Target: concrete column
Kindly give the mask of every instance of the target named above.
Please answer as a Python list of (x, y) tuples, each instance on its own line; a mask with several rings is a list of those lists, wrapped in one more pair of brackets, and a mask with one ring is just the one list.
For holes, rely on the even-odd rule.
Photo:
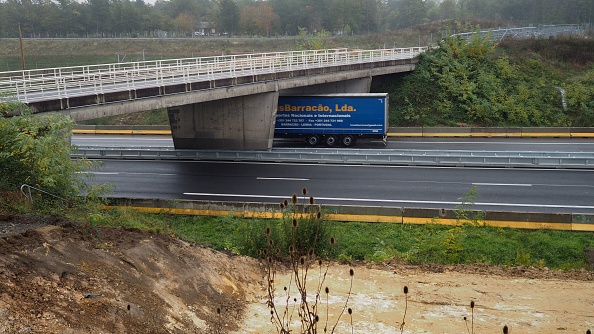
[(342, 81), (331, 82), (322, 84), (286, 89), (280, 91), (280, 95), (292, 95), (315, 94), (324, 94), (347, 93), (369, 93), (370, 91), (372, 81), (372, 77), (364, 77), (366, 78), (361, 78)]
[(272, 146), (278, 97), (278, 92), (272, 92), (252, 95), (247, 95), (168, 108), (168, 111), (175, 149), (217, 149), (240, 150), (270, 150)]

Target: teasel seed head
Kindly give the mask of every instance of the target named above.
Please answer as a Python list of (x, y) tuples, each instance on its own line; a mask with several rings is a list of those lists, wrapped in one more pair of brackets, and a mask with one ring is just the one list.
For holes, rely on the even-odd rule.
[(352, 315), (352, 309), (350, 308), (348, 308), (348, 314), (351, 315)]
[(284, 200), (284, 206), (287, 207), (288, 207), (288, 201), (286, 200)]
[(329, 287), (325, 287), (325, 293), (328, 294), (329, 294)]
[(268, 239), (268, 243), (270, 247), (271, 246), (273, 245), (273, 240), (272, 239)]
[(314, 320), (315, 323), (319, 322), (319, 317), (316, 313)]
[(302, 193), (304, 196), (307, 195), (307, 190), (304, 186), (304, 188), (302, 188)]
[(589, 328), (586, 332), (586, 334), (591, 334), (591, 330)]
[[(503, 330), (503, 334), (509, 334), (509, 329), (507, 325), (504, 325)], [(588, 331), (587, 334), (589, 334)]]
[(316, 217), (318, 220), (321, 219), (321, 212), (318, 211), (316, 215)]
[(295, 193), (292, 195), (291, 202), (292, 200), (292, 204), (296, 204), (297, 202), (297, 195)]
[(265, 231), (265, 235), (268, 236), (270, 236), (271, 232), (271, 231), (270, 227), (267, 227)]
[(335, 244), (335, 239), (336, 238), (332, 237), (330, 239), (330, 244), (333, 245)]
[(216, 311), (218, 315), (220, 315), (221, 311), (220, 307), (217, 307)]
[(318, 261), (318, 265), (321, 266), (322, 265), (322, 261), (320, 258)]
[(287, 292), (287, 287), (286, 286), (283, 288), (285, 292), (286, 290)]
[(310, 197), (309, 200), (310, 205), (313, 205), (314, 203), (314, 198), (312, 197)]
[(471, 301), (470, 306), (472, 310), (475, 306), (475, 302), (473, 301)]
[(293, 218), (292, 222), (292, 226), (295, 228), (299, 227), (298, 226), (298, 222), (296, 218)]
[(279, 205), (279, 206), (282, 211), (285, 207), (284, 203), (282, 201)]
[(300, 264), (303, 265), (305, 264), (305, 257), (303, 256), (301, 257), (300, 258)]
[(308, 256), (313, 257), (314, 255), (314, 249), (312, 248), (311, 247), (308, 251)]
[(349, 270), (349, 274), (351, 277), (354, 276), (354, 270), (352, 268)]
[(404, 294), (408, 294), (408, 287), (406, 286), (405, 285), (403, 289), (404, 293)]

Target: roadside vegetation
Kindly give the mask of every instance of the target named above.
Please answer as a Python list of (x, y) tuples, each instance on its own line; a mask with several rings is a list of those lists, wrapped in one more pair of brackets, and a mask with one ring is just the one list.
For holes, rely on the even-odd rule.
[(390, 126), (471, 126), (494, 127), (525, 127), (594, 126), (594, 41), (580, 38), (561, 38), (545, 40), (530, 39), (526, 40), (504, 40), (495, 45), (486, 39), (474, 38), (469, 42), (456, 38), (447, 38), (439, 43), (439, 47), (421, 55), (418, 66), (414, 72), (379, 88), (378, 91), (390, 92)]
[[(454, 226), (432, 224), (430, 220), (424, 225), (382, 223), (323, 222), (325, 230), (337, 240), (331, 251), (321, 253), (328, 259), (341, 261), (388, 262), (392, 261), (415, 264), (481, 264), (490, 265), (547, 267), (551, 269), (594, 269), (594, 235), (589, 232), (538, 230), (525, 230), (491, 227), (462, 220)], [(117, 209), (95, 213), (90, 221), (94, 225), (124, 226), (170, 233), (182, 239), (208, 246), (214, 249), (258, 257), (258, 251), (266, 247), (266, 236), (264, 232), (267, 228), (274, 230), (281, 229), (281, 222), (276, 220), (248, 219), (233, 217), (174, 216), (166, 214), (146, 214), (127, 209)], [(287, 244), (277, 240), (274, 244)]]

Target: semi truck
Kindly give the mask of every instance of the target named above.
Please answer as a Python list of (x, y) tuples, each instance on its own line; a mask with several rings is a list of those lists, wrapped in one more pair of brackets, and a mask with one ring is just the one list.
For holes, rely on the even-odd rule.
[(365, 93), (361, 94), (335, 94), (279, 96), (274, 135), (278, 138), (297, 138), (305, 140), (311, 146), (316, 146), (322, 143), (331, 147), (339, 144), (345, 147), (352, 146), (357, 140), (362, 138), (379, 139), (386, 143), (388, 127), (388, 109), (389, 99), (387, 93)]

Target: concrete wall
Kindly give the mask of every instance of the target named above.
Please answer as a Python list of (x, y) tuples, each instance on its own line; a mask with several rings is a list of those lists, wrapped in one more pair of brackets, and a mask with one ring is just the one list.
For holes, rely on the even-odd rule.
[(279, 95), (283, 96), (299, 94), (324, 94), (347, 93), (369, 93), (371, 85), (372, 79), (370, 76), (365, 78), (361, 78), (349, 80), (313, 85), (281, 90)]
[(268, 150), (272, 148), (276, 110), (278, 99), (278, 92), (270, 92), (229, 98), (168, 108), (172, 136), (176, 149), (225, 149)]
[[(282, 218), (282, 214), (279, 209), (278, 204), (264, 203), (221, 202), (210, 201), (147, 199), (134, 199), (120, 198), (109, 201), (115, 206), (127, 206), (145, 212), (193, 215), (218, 216), (234, 215), (249, 218)], [(326, 220), (339, 221), (351, 221), (373, 223), (380, 222), (402, 224), (431, 224), (458, 225), (472, 222), (456, 220), (456, 211), (448, 209), (434, 209), (404, 208), (396, 207), (321, 205), (320, 207)], [(482, 213), (484, 219), (476, 222), (481, 225), (511, 228), (532, 229), (544, 229), (594, 232), (594, 215), (541, 213), (482, 211), (473, 211), (474, 214)], [(303, 211), (299, 207), (298, 212)]]

